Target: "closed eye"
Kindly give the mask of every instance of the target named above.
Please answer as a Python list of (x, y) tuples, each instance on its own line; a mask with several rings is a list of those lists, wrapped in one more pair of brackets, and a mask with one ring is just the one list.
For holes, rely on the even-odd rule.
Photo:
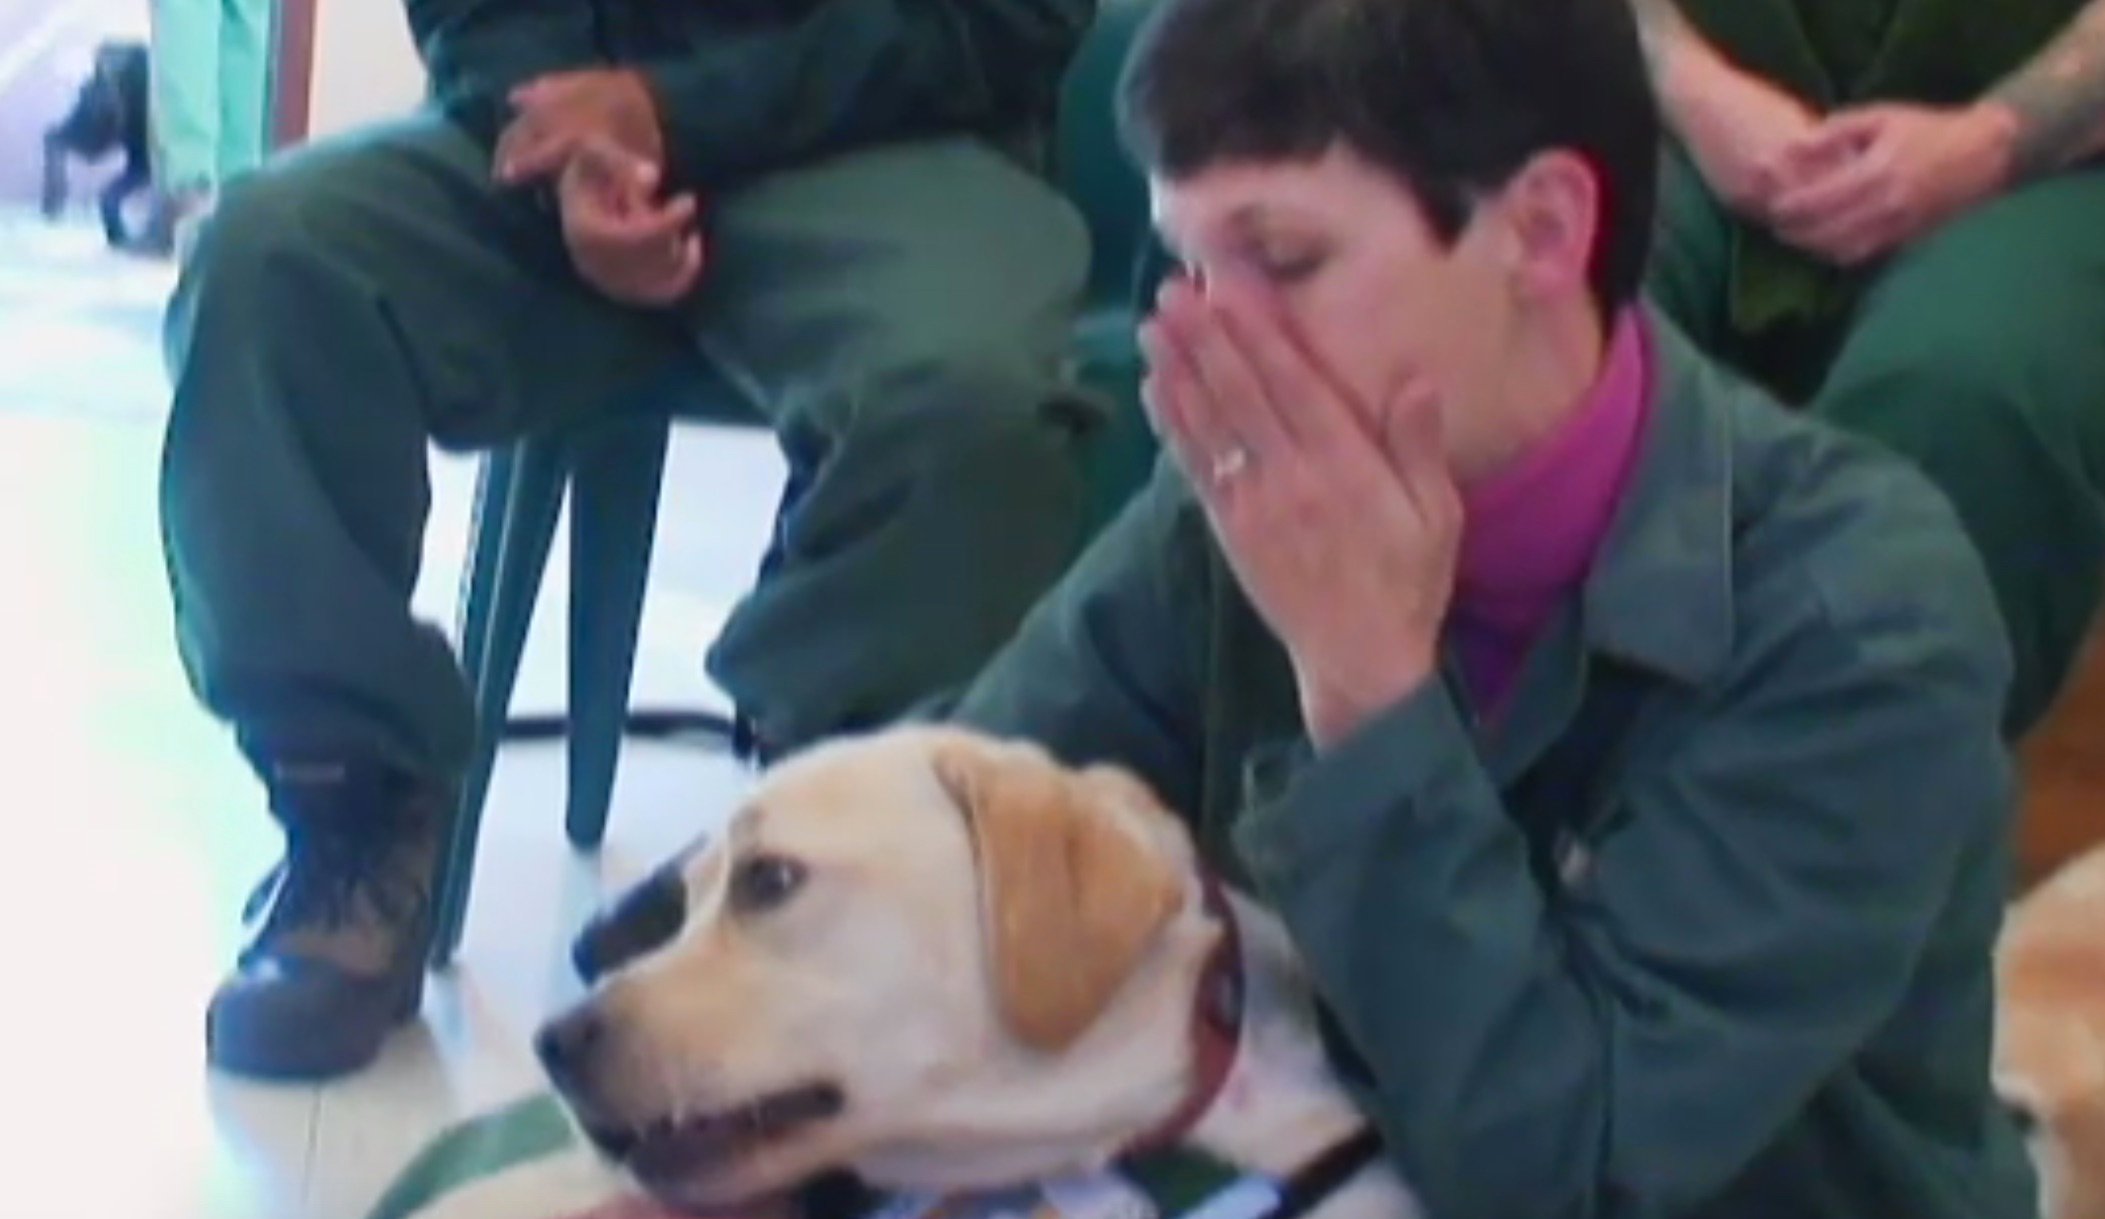
[(1291, 257), (1268, 259), (1261, 263), (1261, 272), (1270, 282), (1280, 286), (1289, 286), (1301, 283), (1313, 277), (1324, 266), (1324, 258), (1316, 255), (1301, 255)]
[(1327, 251), (1312, 243), (1296, 241), (1249, 243), (1240, 252), (1236, 260), (1246, 271), (1274, 285), (1285, 286), (1305, 281), (1321, 269), (1327, 260)]
[(771, 854), (755, 854), (736, 862), (729, 884), (728, 901), (733, 912), (744, 917), (768, 913), (785, 905), (802, 889), (808, 878), (808, 870), (802, 862), (787, 856)]

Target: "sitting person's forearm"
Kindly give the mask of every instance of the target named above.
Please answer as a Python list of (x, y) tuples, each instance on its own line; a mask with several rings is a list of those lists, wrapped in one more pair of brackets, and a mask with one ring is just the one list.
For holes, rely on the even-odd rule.
[(1685, 117), (1690, 106), (1704, 99), (1719, 76), (1734, 70), (1728, 60), (1681, 14), (1674, 0), (1628, 0), (1636, 16), (1648, 66), (1666, 123), (1678, 133), (1686, 126)]
[(2015, 118), (2012, 176), (2021, 181), (2061, 170), (2105, 151), (2105, 0), (2092, 0), (2065, 30), (2026, 65), (1993, 89), (1986, 100), (2002, 106)]

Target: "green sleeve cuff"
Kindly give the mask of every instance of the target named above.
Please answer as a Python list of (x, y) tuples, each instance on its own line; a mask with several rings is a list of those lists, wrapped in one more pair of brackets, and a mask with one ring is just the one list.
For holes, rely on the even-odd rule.
[(648, 63), (636, 67), (651, 93), (655, 103), (665, 147), (667, 181), (688, 188), (706, 185), (716, 191), (731, 185), (721, 163), (723, 139), (711, 128), (710, 120), (696, 113), (707, 104), (708, 87), (704, 70), (687, 63)]
[(922, 112), (940, 77), (951, 28), (923, 9), (888, 0), (829, 0), (800, 6), (793, 22), (722, 35), (678, 58), (638, 63), (659, 105), (672, 182), (718, 192), (773, 171), (874, 142), (937, 131)]
[(1293, 885), (1342, 853), (1356, 856), (1398, 828), (1395, 818), (1423, 817), (1428, 807), (1445, 807), (1457, 799), (1497, 810), (1498, 796), (1479, 759), (1472, 736), (1444, 681), (1435, 676), (1325, 753), (1317, 754), (1304, 743), (1254, 759), (1248, 775), (1248, 801), (1236, 834), (1236, 844), (1250, 873), (1267, 889)]

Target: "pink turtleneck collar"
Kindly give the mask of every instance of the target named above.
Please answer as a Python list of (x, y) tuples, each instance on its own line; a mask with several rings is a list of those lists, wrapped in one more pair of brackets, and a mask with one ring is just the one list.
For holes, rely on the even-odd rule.
[(1482, 709), (1497, 710), (1530, 647), (1559, 604), (1581, 585), (1611, 524), (1636, 459), (1652, 395), (1652, 340), (1642, 314), (1632, 309), (1617, 320), (1599, 377), (1585, 399), (1547, 436), (1498, 473), (1464, 491), (1465, 522), (1450, 631), (1474, 697)]

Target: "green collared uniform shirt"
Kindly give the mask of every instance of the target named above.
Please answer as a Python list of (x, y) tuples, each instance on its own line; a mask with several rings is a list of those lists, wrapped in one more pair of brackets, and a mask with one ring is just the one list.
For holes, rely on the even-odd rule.
[(1050, 125), (1064, 71), (1094, 16), (1095, 0), (406, 0), (409, 23), (431, 78), (433, 98), (467, 128), (491, 140), (509, 119), (509, 90), (544, 73), (614, 64), (644, 71), (656, 94), (675, 180), (719, 193), (760, 175), (856, 148), (907, 139), (981, 135), (1032, 156)]
[(953, 711), (963, 723), (1042, 741), (1067, 761), (1123, 763), (1189, 816), (1211, 861), (1281, 913), (1316, 979), (1336, 1059), (1383, 1133), (1394, 1161), (1439, 1219), (2013, 1219), (2033, 1215), (2034, 1184), (2016, 1130), (1991, 1093), (1992, 950), (2007, 890), (2014, 791), (1999, 723), (2010, 666), (2005, 635), (1978, 560), (1942, 498), (1898, 459), (1799, 417), (1717, 370), (1662, 325), (1656, 401), (1638, 471), (1594, 570), (1530, 654), (1498, 724), (1480, 722), (1459, 682), (1434, 680), (1319, 757), (1304, 744), (1289, 660), (1234, 585), (1187, 485), (1166, 466)]

